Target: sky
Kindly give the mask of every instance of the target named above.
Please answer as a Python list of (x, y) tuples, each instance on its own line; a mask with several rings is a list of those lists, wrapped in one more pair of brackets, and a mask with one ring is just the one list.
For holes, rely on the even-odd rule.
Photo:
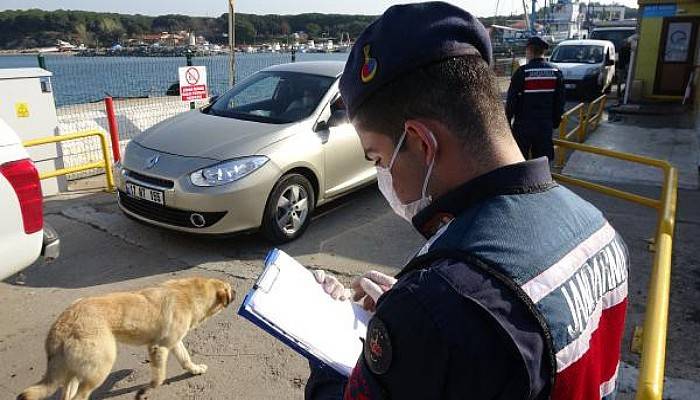
[[(152, 15), (171, 14), (182, 14), (194, 16), (218, 16), (227, 11), (227, 0), (120, 0), (116, 1), (94, 0), (0, 0), (0, 10), (38, 8), (47, 10), (68, 9)], [(384, 0), (348, 0), (344, 1), (332, 0), (235, 0), (236, 12), (259, 14), (296, 14), (308, 12), (379, 15), (390, 5), (411, 2), (411, 0), (396, 1)], [(522, 0), (447, 0), (481, 17), (496, 15), (505, 15), (522, 13)], [(610, 4), (614, 2), (637, 8), (637, 0), (595, 0), (602, 3)], [(539, 5), (543, 5), (545, 0), (539, 0)]]

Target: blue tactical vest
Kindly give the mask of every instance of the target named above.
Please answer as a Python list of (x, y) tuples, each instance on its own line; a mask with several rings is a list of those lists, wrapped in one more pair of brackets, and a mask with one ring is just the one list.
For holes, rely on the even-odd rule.
[(514, 126), (547, 126), (550, 131), (557, 124), (561, 116), (555, 117), (555, 109), (563, 111), (563, 104), (560, 97), (564, 91), (562, 73), (558, 68), (542, 59), (535, 59), (520, 68), (513, 77), (513, 85), (519, 89), (514, 93), (509, 93), (509, 96), (515, 95), (518, 99), (508, 98), (509, 103), (515, 102), (517, 104), (511, 104), (513, 116), (515, 120)]
[[(513, 340), (522, 358), (532, 357), (532, 353), (519, 339), (518, 331), (502, 308), (496, 308), (461, 290), (465, 264), (478, 269), (500, 282), (513, 297), (524, 304), (538, 324), (544, 340), (551, 373), (550, 399), (581, 399), (604, 398), (614, 392), (626, 306), (628, 257), (626, 248), (621, 238), (596, 208), (567, 189), (551, 182), (547, 185), (536, 187), (511, 188), (502, 194), (485, 194), (483, 200), (475, 202), (439, 230), (416, 257), (403, 269), (399, 276), (428, 266), (439, 273), (461, 295), (481, 304)], [(447, 258), (464, 263), (436, 263)]]

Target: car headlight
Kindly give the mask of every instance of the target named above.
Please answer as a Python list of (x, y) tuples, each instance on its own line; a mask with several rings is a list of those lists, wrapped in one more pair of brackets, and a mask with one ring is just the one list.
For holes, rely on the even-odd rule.
[(248, 175), (261, 167), (270, 160), (264, 156), (251, 156), (227, 161), (208, 167), (199, 170), (194, 172), (190, 175), (190, 179), (193, 185), (203, 187), (208, 187), (224, 185), (238, 180)]

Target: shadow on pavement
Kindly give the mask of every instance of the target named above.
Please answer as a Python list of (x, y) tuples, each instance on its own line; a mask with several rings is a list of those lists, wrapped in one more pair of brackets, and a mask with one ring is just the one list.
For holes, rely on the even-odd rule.
[[(51, 264), (38, 261), (19, 275), (6, 279), (7, 283), (33, 287), (80, 288), (129, 280), (154, 275), (173, 273), (204, 265), (225, 272), (236, 274), (251, 272), (245, 277), (254, 277), (260, 269), (265, 256), (274, 246), (257, 233), (220, 237), (206, 237), (176, 232), (143, 224), (128, 218), (119, 210), (114, 195), (103, 193), (95, 193), (78, 198), (48, 200), (45, 207), (46, 221), (56, 229), (61, 239), (61, 256)], [(351, 264), (353, 270), (360, 270), (369, 264), (399, 269), (423, 241), (409, 225), (393, 214), (374, 185), (318, 208), (310, 227), (302, 237), (279, 247), (308, 265), (333, 269), (331, 258), (344, 265)]]
[[(150, 386), (147, 383), (136, 385), (129, 387), (120, 389), (112, 390), (112, 387), (117, 383), (131, 374), (132, 370), (121, 370), (111, 373), (110, 375), (102, 386), (96, 390), (92, 396), (95, 399), (106, 399), (132, 393), (137, 393), (139, 390), (148, 388)], [(167, 385), (188, 379), (195, 376), (187, 372), (167, 379), (163, 382), (163, 385)], [(147, 394), (155, 393), (159, 389), (154, 389), (154, 391)], [(147, 396), (143, 398), (149, 398)]]

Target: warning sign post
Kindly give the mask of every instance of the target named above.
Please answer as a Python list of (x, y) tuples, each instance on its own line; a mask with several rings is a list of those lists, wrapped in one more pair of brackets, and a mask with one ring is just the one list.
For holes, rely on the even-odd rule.
[(188, 66), (179, 68), (179, 74), (180, 94), (182, 102), (188, 102), (206, 99), (208, 95), (206, 68), (205, 66)]

